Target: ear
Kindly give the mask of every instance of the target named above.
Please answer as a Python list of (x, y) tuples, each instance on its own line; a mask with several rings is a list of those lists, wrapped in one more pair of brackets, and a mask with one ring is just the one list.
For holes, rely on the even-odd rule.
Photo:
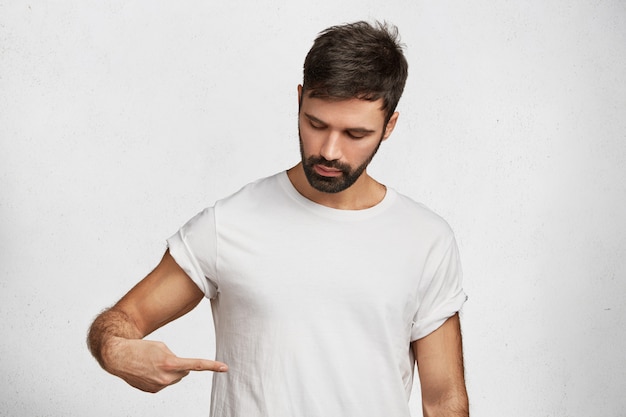
[(390, 136), (394, 129), (396, 125), (399, 114), (398, 112), (394, 112), (387, 123), (385, 127), (385, 131), (383, 135), (382, 140), (385, 140)]
[(302, 104), (301, 103), (302, 94), (303, 88), (301, 84), (299, 84), (297, 88), (298, 96), (298, 105)]

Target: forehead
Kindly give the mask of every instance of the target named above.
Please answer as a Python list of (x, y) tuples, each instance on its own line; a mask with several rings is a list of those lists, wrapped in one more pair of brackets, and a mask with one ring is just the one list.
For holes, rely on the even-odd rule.
[(382, 99), (371, 101), (356, 98), (346, 99), (337, 99), (329, 98), (311, 97), (306, 94), (303, 97), (300, 111), (312, 116), (321, 121), (329, 125), (335, 125), (338, 127), (357, 127), (368, 128), (373, 130), (380, 129), (384, 122), (385, 114)]

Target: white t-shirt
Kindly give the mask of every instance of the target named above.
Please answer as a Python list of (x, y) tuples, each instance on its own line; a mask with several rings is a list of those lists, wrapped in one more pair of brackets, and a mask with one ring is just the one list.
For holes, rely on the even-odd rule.
[(412, 386), (414, 363), (409, 343), (429, 334), (460, 309), (466, 298), (461, 286), (461, 270), (454, 236), (446, 222), (423, 206), (389, 188), (380, 204), (365, 210), (338, 210), (314, 203), (298, 193), (284, 172), (250, 184), (195, 216), (167, 241), (171, 255), (211, 300), (216, 334), (216, 359), (229, 365), (229, 372), (214, 374), (211, 413), (215, 417), (354, 417), (409, 416), (408, 400)]

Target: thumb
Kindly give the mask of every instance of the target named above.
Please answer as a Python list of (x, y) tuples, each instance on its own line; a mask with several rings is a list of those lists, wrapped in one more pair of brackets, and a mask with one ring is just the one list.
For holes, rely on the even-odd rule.
[(178, 366), (179, 370), (184, 371), (206, 371), (221, 372), (225, 372), (229, 369), (226, 364), (216, 361), (206, 359), (194, 358), (178, 358)]

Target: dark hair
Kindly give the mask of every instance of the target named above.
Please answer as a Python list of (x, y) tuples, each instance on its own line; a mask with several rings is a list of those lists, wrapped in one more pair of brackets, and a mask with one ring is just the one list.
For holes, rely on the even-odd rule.
[(387, 121), (395, 110), (403, 91), (408, 73), (408, 65), (403, 53), (396, 27), (378, 22), (373, 25), (363, 21), (353, 23), (330, 27), (319, 34), (305, 59), (304, 66), (303, 94), (308, 93), (310, 97), (341, 99), (356, 98), (373, 101), (383, 98), (383, 109), (387, 114)]

